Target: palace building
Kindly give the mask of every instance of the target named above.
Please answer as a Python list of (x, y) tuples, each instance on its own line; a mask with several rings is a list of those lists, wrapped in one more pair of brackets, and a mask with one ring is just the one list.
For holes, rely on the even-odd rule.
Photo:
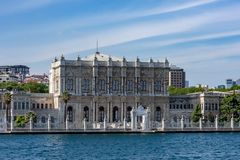
[[(169, 86), (184, 87), (185, 81), (185, 73), (183, 69), (170, 65), (167, 59), (163, 62), (155, 61), (151, 59), (147, 62), (143, 62), (138, 58), (134, 61), (129, 61), (125, 58), (120, 58), (98, 52), (82, 59), (79, 57), (75, 60), (66, 60), (63, 56), (59, 59), (55, 58), (51, 65), (49, 81), (49, 94), (17, 93), (12, 93), (11, 114), (13, 120), (16, 116), (31, 111), (35, 112), (37, 116), (37, 120), (36, 127), (44, 128), (51, 123), (51, 127), (60, 129), (67, 127), (70, 129), (78, 129), (89, 128), (93, 129), (110, 128), (120, 128), (122, 127), (134, 129), (140, 128), (144, 129), (149, 128), (153, 129), (161, 126), (163, 120), (169, 125), (178, 125), (181, 118), (184, 118), (186, 126), (191, 123), (191, 114), (198, 103), (201, 107), (203, 115), (207, 115), (210, 111), (213, 115), (218, 115), (220, 100), (225, 96), (220, 93), (199, 93), (181, 96), (169, 96), (167, 90)], [(5, 106), (2, 95), (0, 106), (0, 126), (4, 119), (5, 111), (4, 113)], [(71, 97), (67, 104), (66, 108), (62, 99), (62, 95), (64, 91), (70, 92)]]

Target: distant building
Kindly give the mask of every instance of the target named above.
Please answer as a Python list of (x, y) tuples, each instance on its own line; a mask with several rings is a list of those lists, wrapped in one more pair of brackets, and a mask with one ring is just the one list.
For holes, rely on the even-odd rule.
[(231, 79), (227, 79), (226, 82), (226, 88), (230, 88), (234, 85), (234, 81)]
[(208, 89), (210, 87), (208, 85), (202, 84), (198, 84), (197, 83), (196, 88), (203, 88)]
[(11, 66), (8, 65), (4, 66), (0, 66), (0, 72), (5, 73), (10, 73), (18, 77), (19, 80), (22, 81), (25, 79), (26, 75), (30, 74), (29, 73), (29, 67), (24, 65), (13, 65)]
[(175, 66), (176, 65), (172, 65), (170, 66), (169, 77), (169, 86), (172, 86), (178, 88), (185, 88), (185, 73), (183, 69)]
[(189, 81), (185, 81), (185, 88), (189, 88)]
[(236, 81), (236, 85), (240, 86), (240, 79), (237, 79)]
[(0, 83), (7, 82), (18, 82), (18, 77), (10, 73), (1, 73), (0, 76)]
[(34, 82), (44, 84), (49, 85), (49, 79), (47, 75), (45, 74), (41, 75), (34, 75), (28, 76), (24, 79), (24, 83)]
[(218, 87), (216, 88), (221, 89), (225, 89), (225, 85), (218, 85)]

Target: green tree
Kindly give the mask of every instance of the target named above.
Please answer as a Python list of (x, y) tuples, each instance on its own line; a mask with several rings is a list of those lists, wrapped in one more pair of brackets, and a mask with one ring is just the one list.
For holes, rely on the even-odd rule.
[(230, 121), (233, 114), (234, 121), (238, 122), (240, 119), (240, 95), (234, 94), (232, 95), (231, 95), (224, 97), (222, 101), (221, 102), (220, 109), (220, 113), (219, 120), (222, 121)]
[(18, 115), (16, 118), (15, 122), (17, 127), (24, 127), (25, 126), (26, 120), (25, 116), (21, 115)]
[(12, 100), (12, 96), (10, 92), (5, 92), (7, 93), (4, 93), (3, 97), (5, 105), (6, 111), (6, 122), (9, 122), (10, 120), (9, 114), (9, 110), (11, 110), (11, 105), (10, 105)]
[(191, 117), (192, 121), (196, 123), (197, 122), (199, 122), (199, 120), (202, 116), (201, 112), (201, 108), (199, 104), (195, 107), (195, 108), (193, 112), (192, 113)]
[(213, 122), (215, 121), (215, 118), (212, 112), (209, 112), (207, 117), (208, 121)]
[(64, 106), (64, 122), (66, 122), (66, 112), (67, 104), (71, 98), (71, 94), (69, 92), (65, 91), (64, 91), (61, 96), (61, 98), (65, 105)]

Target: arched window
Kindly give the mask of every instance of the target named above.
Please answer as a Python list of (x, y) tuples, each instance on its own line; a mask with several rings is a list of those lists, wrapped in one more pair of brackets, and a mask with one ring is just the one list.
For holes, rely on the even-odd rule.
[(87, 120), (85, 121), (89, 121), (89, 110), (88, 106), (85, 106), (84, 109), (84, 118)]
[(46, 119), (45, 116), (42, 116), (41, 119), (41, 123), (46, 123)]
[(73, 122), (73, 109), (70, 105), (67, 109), (67, 113), (68, 119), (69, 122)]
[(160, 107), (156, 107), (156, 116), (155, 114), (156, 118), (156, 121), (160, 122), (161, 120), (161, 108)]
[(99, 107), (98, 114), (99, 112), (98, 116), (98, 120), (99, 122), (103, 122), (104, 120), (104, 107), (100, 106), (102, 107)]
[(116, 105), (113, 109), (113, 122), (118, 122), (119, 118), (118, 113), (119, 115), (118, 107)]
[(132, 107), (128, 106), (127, 108), (126, 117), (126, 121), (129, 122), (131, 121), (131, 115)]
[(73, 89), (73, 79), (68, 79), (67, 82), (67, 87), (66, 87), (68, 91), (72, 91)]

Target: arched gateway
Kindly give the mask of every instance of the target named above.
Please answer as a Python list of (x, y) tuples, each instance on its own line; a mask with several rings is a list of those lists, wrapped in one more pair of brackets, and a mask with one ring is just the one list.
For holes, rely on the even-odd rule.
[(147, 107), (147, 109), (143, 109), (145, 108), (141, 105), (137, 107), (137, 109), (134, 108), (131, 112), (131, 129), (134, 130), (138, 129), (137, 125), (138, 126), (137, 118), (139, 117), (142, 117), (142, 122), (141, 126), (142, 130), (146, 130), (149, 129), (150, 125), (150, 111)]

